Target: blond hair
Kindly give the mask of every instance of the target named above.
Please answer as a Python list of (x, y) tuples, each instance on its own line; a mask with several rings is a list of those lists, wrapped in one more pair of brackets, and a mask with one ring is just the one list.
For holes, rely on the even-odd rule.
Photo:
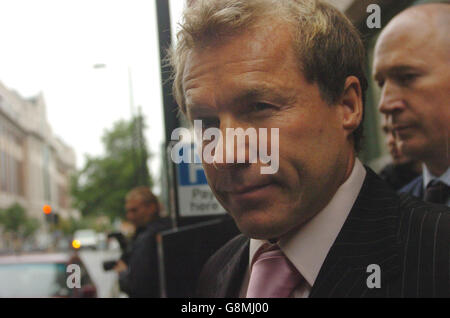
[(141, 186), (134, 188), (127, 193), (125, 199), (126, 201), (139, 199), (143, 203), (147, 205), (153, 204), (154, 202), (157, 207), (157, 211), (159, 214), (160, 208), (158, 198), (150, 191), (149, 187), (145, 186)]
[[(353, 75), (359, 79), (363, 93), (368, 88), (364, 70), (365, 50), (358, 32), (347, 18), (335, 8), (330, 5), (318, 0), (191, 0), (184, 11), (180, 30), (177, 34), (177, 45), (170, 50), (169, 59), (170, 63), (173, 68), (173, 95), (182, 112), (186, 113), (185, 99), (182, 80), (187, 56), (190, 51), (199, 46), (212, 45), (218, 40), (224, 41), (224, 37), (230, 37), (264, 22), (266, 17), (274, 17), (291, 26), (294, 48), (298, 57), (299, 67), (308, 82), (318, 84), (322, 98), (331, 104), (335, 103), (343, 93), (345, 81), (348, 76)], [(359, 150), (362, 128), (362, 124), (353, 133), (354, 137), (355, 149)]]

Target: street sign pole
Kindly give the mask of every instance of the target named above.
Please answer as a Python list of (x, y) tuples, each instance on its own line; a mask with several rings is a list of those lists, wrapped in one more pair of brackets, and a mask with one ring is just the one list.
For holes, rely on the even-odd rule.
[[(164, 149), (170, 149), (171, 135), (173, 130), (181, 125), (177, 116), (178, 112), (178, 108), (173, 98), (171, 87), (172, 89), (171, 69), (165, 62), (168, 48), (169, 48), (172, 42), (169, 4), (169, 0), (156, 0), (156, 7), (158, 27), (158, 32), (160, 59), (161, 82), (162, 88), (163, 109), (165, 130), (165, 145)], [(178, 223), (178, 196), (176, 184), (175, 174), (169, 172), (173, 167), (169, 154), (167, 157), (167, 168), (165, 172), (167, 179), (167, 190), (172, 219), (175, 227)]]

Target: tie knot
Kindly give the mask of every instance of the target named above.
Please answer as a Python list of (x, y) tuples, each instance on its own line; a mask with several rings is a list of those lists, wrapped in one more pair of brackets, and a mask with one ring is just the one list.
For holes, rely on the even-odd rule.
[(269, 246), (263, 245), (255, 254), (252, 264), (249, 284), (247, 292), (247, 298), (282, 298), (289, 297), (293, 291), (301, 282), (303, 278), (292, 263), (287, 258), (278, 246)]
[(264, 259), (271, 256), (272, 255), (282, 256), (284, 255), (278, 245), (276, 244), (265, 243), (265, 244), (260, 247), (256, 252), (253, 257), (252, 267), (257, 260)]

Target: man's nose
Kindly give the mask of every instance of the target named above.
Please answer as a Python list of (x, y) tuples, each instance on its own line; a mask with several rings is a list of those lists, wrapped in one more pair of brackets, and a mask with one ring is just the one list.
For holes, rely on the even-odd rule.
[(379, 111), (384, 114), (391, 114), (397, 111), (400, 111), (404, 109), (405, 105), (404, 101), (402, 97), (400, 89), (394, 84), (387, 80), (383, 87), (379, 103)]
[[(242, 167), (249, 164), (248, 138), (244, 136), (240, 138), (245, 139), (244, 142), (238, 142), (239, 138), (235, 137), (241, 135), (240, 133), (247, 129), (241, 122), (237, 120), (232, 116), (225, 116), (220, 119), (220, 132), (221, 132), (219, 140), (214, 150), (213, 165), (217, 170), (229, 169), (233, 168)], [(244, 153), (243, 159), (239, 160), (239, 153)], [(243, 130), (238, 130), (240, 128)]]
[(393, 132), (390, 132), (387, 136), (387, 142), (388, 146), (394, 147), (396, 142), (395, 137)]

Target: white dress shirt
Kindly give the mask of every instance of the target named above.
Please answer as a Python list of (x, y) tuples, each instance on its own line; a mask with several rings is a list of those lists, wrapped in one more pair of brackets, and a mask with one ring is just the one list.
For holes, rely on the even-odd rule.
[[(340, 186), (335, 194), (326, 207), (318, 213), (310, 220), (295, 232), (281, 238), (278, 242), (280, 248), (286, 256), (293, 264), (305, 279), (293, 293), (292, 297), (299, 298), (307, 298), (323, 263), (330, 249), (338, 235), (347, 217), (355, 202), (360, 191), (366, 175), (366, 170), (360, 161), (357, 158), (351, 173), (348, 179)], [(251, 239), (249, 251), (249, 263), (240, 292), (240, 297), (245, 298), (250, 275), (250, 265), (256, 251), (267, 241), (261, 240)]]

